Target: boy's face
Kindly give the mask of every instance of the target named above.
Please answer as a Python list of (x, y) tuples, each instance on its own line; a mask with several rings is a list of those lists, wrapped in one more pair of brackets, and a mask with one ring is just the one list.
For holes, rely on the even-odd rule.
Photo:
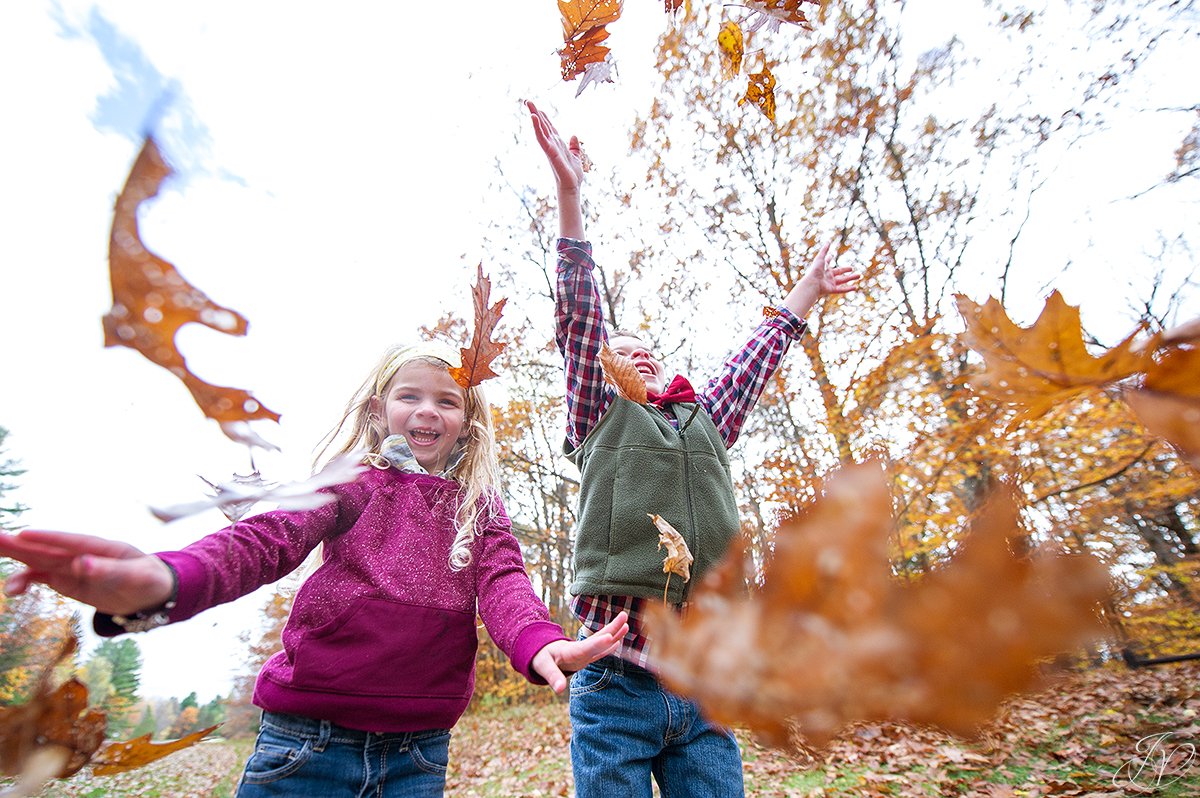
[(631, 359), (644, 380), (648, 390), (657, 393), (662, 393), (664, 386), (664, 369), (660, 361), (655, 358), (640, 340), (632, 336), (619, 335), (611, 338), (608, 343), (610, 348), (619, 354)]
[(465, 397), (463, 389), (451, 378), (446, 368), (415, 360), (400, 367), (384, 391), (382, 406), (378, 410), (387, 427), (388, 434), (403, 434), (419, 464), (430, 474), (437, 474), (444, 469), (450, 455), (465, 429)]

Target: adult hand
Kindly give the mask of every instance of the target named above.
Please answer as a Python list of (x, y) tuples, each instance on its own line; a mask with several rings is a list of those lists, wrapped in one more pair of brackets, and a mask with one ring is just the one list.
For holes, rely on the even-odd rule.
[(4, 586), (9, 595), (21, 595), (34, 583), (44, 584), (61, 594), (88, 604), (105, 614), (128, 615), (160, 605), (169, 599), (174, 585), (170, 569), (163, 561), (128, 544), (92, 536), (40, 530), (24, 530), (14, 535), (0, 535), (0, 555), (22, 561), (27, 567), (11, 575)]
[(593, 634), (579, 641), (555, 641), (543, 647), (534, 657), (531, 664), (532, 669), (544, 678), (549, 686), (559, 695), (567, 688), (567, 678), (564, 673), (577, 671), (589, 663), (614, 652), (628, 632), (627, 613), (621, 612), (610, 622)]

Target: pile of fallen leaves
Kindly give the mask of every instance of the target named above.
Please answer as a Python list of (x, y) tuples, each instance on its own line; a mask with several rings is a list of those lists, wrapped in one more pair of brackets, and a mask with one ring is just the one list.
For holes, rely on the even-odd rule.
[[(857, 724), (836, 738), (823, 751), (788, 754), (758, 745), (741, 729), (747, 796), (1027, 796), (1186, 796), (1200, 794), (1200, 762), (1195, 753), (1200, 737), (1200, 664), (1182, 664), (1134, 671), (1115, 665), (1066, 676), (1043, 692), (1010, 701), (974, 744), (930, 729), (899, 724)], [(519, 707), (499, 712), (468, 713), (454, 730), (447, 794), (466, 797), (503, 795), (569, 796), (573, 789), (568, 746), (570, 733), (567, 705), (563, 702), (541, 707)]]

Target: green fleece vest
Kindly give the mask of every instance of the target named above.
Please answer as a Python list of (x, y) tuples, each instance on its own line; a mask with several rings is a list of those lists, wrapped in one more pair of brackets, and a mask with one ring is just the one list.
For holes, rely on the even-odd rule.
[(657, 409), (618, 397), (578, 448), (563, 448), (581, 472), (579, 508), (574, 553), (575, 579), (569, 590), (574, 595), (619, 595), (662, 599), (667, 579), (662, 567), (666, 550), (658, 548), (658, 531), (648, 514), (658, 514), (682, 534), (695, 560), (686, 586), (678, 575), (671, 576), (667, 601), (677, 603), (685, 599), (704, 572), (721, 559), (740, 526), (726, 449), (712, 419), (695, 404), (670, 405), (680, 425), (677, 431)]

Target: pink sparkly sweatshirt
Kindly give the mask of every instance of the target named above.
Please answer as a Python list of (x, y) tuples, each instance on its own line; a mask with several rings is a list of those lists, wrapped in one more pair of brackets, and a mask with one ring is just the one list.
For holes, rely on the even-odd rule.
[(253, 702), (265, 710), (328, 720), (346, 727), (380, 733), (452, 728), (465, 709), (473, 691), (477, 613), (514, 668), (534, 683), (545, 683), (530, 667), (534, 655), (546, 644), (566, 637), (532, 589), (510, 522), (502, 509), (473, 541), (471, 564), (457, 572), (447, 564), (454, 534), (452, 520), (457, 484), (439, 477), (370, 468), (353, 482), (326, 489), (337, 500), (316, 509), (296, 512), (276, 511), (251, 517), (178, 551), (157, 554), (178, 572), (178, 603), (169, 615), (172, 622), (185, 620), (208, 608), (237, 598), (292, 572), (318, 544), (324, 543), (324, 562), (300, 587), (282, 635), (283, 649), (268, 660), (257, 679)]

